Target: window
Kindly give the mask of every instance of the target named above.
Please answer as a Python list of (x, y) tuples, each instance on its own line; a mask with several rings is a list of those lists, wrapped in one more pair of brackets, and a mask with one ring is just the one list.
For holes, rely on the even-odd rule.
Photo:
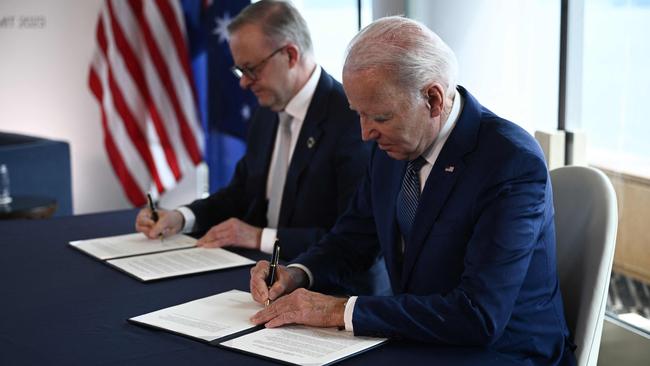
[(647, 140), (650, 135), (650, 114), (647, 107), (650, 95), (650, 43), (647, 38), (650, 33), (650, 0), (591, 0), (584, 2), (582, 113), (582, 129), (587, 133), (587, 154), (589, 163), (616, 171), (643, 177), (650, 179), (650, 145)]
[(580, 85), (582, 97), (577, 101), (567, 101), (580, 103), (581, 117), (576, 123), (586, 134), (588, 163), (605, 170), (613, 181), (617, 194), (619, 209), (619, 222), (615, 257), (608, 304), (608, 314), (641, 330), (650, 331), (650, 234), (647, 229), (647, 219), (650, 215), (650, 145), (647, 140), (650, 135), (650, 119), (647, 106), (650, 96), (650, 43), (647, 38), (650, 33), (650, 0), (583, 0), (582, 17), (568, 20), (582, 23), (582, 55)]
[[(294, 4), (301, 13), (309, 26), (314, 46), (316, 61), (337, 80), (341, 81), (341, 77), (346, 47), (350, 41), (358, 31), (358, 5), (356, 0), (295, 0)], [(370, 6), (365, 6), (368, 1), (364, 1), (362, 8), (364, 19), (368, 19), (371, 11)]]
[(554, 130), (557, 125), (558, 106), (560, 1), (536, 0), (523, 1), (517, 0), (458, 0), (453, 2), (444, 0), (409, 0), (407, 4), (407, 15), (424, 23), (441, 37), (456, 53), (459, 64), (459, 84), (464, 86), (485, 106), (497, 114), (520, 125), (532, 134), (537, 130)]

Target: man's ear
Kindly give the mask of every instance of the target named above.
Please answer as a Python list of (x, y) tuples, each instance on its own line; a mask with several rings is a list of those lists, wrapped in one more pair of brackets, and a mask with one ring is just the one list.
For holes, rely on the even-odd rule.
[(424, 92), (427, 106), (430, 111), (430, 117), (437, 117), (442, 115), (444, 104), (444, 97), (445, 95), (443, 87), (438, 83), (434, 83), (426, 87)]
[(286, 46), (285, 51), (287, 54), (289, 58), (289, 68), (293, 68), (298, 62), (301, 56), (300, 49), (299, 51), (298, 47), (294, 44), (291, 43)]

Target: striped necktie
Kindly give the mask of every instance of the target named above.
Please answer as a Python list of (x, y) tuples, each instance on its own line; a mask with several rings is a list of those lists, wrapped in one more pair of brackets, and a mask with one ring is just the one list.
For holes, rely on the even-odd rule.
[(420, 188), (419, 171), (426, 162), (421, 156), (411, 161), (409, 161), (403, 179), (401, 189), (398, 195), (397, 200), (396, 210), (398, 225), (404, 241), (407, 242), (411, 233), (411, 229), (415, 216), (420, 196)]

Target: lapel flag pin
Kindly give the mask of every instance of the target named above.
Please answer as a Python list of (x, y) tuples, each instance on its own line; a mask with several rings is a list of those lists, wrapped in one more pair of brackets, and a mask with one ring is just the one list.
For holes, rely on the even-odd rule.
[(307, 141), (307, 147), (311, 149), (315, 145), (316, 141), (313, 137), (309, 137)]
[(451, 166), (447, 166), (444, 170), (446, 171), (444, 172), (452, 173), (454, 171), (455, 167), (453, 165), (449, 165)]

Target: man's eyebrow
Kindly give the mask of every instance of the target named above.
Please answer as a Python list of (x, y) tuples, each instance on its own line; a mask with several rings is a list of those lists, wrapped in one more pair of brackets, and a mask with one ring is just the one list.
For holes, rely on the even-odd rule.
[(368, 113), (366, 114), (374, 118), (375, 117), (389, 117), (393, 115), (394, 114), (390, 111), (386, 111), (382, 112), (383, 111), (379, 111), (372, 113)]

